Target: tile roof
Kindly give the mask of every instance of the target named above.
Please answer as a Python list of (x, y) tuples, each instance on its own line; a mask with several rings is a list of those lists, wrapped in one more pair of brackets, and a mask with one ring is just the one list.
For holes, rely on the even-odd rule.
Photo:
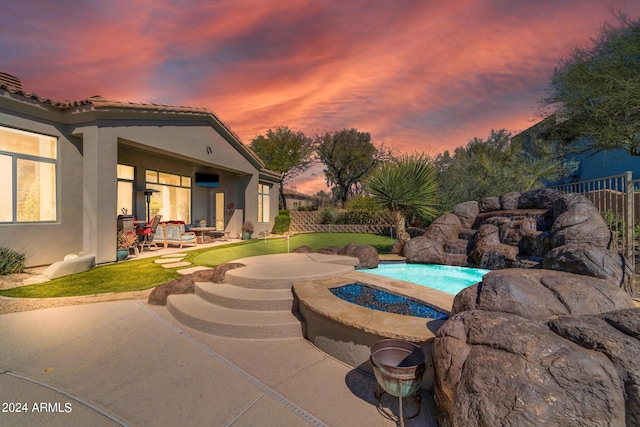
[(200, 107), (179, 106), (155, 103), (145, 103), (110, 100), (98, 95), (83, 100), (75, 101), (55, 101), (47, 98), (41, 97), (33, 93), (25, 92), (19, 79), (9, 74), (0, 72), (0, 89), (4, 90), (10, 93), (48, 105), (63, 111), (68, 111), (78, 107), (86, 106), (90, 106), (95, 110), (130, 110), (145, 113), (169, 113), (184, 114), (200, 116), (208, 116), (221, 126), (250, 157), (260, 166), (260, 173), (275, 178), (281, 178), (281, 174), (265, 169), (262, 161), (252, 149), (243, 143), (239, 136), (223, 121), (209, 109)]

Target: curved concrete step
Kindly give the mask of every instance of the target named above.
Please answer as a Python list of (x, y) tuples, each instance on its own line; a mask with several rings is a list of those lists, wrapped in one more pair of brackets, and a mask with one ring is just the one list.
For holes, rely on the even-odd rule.
[(236, 286), (255, 289), (290, 289), (295, 281), (299, 281), (316, 280), (329, 278), (355, 271), (352, 265), (344, 265), (316, 262), (307, 262), (305, 263), (277, 264), (255, 264), (227, 271), (225, 275), (225, 282)]
[(210, 282), (195, 282), (195, 293), (206, 301), (227, 308), (245, 310), (272, 311), (291, 311), (293, 304), (293, 295), (290, 288), (284, 289), (256, 289), (240, 287), (228, 284), (217, 284)]
[(192, 328), (209, 334), (226, 337), (257, 340), (262, 339), (287, 339), (303, 337), (301, 322), (290, 311), (273, 311), (239, 310), (222, 307), (208, 302), (193, 293), (184, 295), (172, 295), (168, 297), (167, 308), (177, 320)]

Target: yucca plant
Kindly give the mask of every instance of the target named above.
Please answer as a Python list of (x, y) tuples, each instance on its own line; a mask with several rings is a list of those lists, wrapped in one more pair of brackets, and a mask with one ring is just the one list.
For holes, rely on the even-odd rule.
[(25, 254), (6, 247), (0, 247), (0, 275), (7, 275), (17, 273), (24, 271), (25, 265), (26, 256)]
[(416, 215), (426, 219), (434, 217), (438, 212), (436, 208), (438, 199), (438, 185), (435, 170), (429, 157), (423, 154), (421, 155), (403, 156), (388, 162), (381, 163), (369, 176), (365, 183), (368, 190), (381, 208), (385, 208), (389, 210), (396, 229), (396, 239), (405, 242), (409, 240), (409, 236), (405, 229), (406, 219), (409, 215)]

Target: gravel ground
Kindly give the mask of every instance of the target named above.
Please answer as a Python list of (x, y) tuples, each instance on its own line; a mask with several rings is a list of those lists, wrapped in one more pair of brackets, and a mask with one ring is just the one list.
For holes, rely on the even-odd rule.
[[(4, 314), (64, 306), (75, 305), (99, 302), (132, 299), (147, 299), (152, 289), (147, 290), (131, 292), (103, 294), (77, 297), (57, 298), (12, 298), (0, 296), (0, 315)], [(10, 275), (4, 276), (0, 276), (0, 289), (3, 290), (36, 283), (40, 283), (46, 280), (41, 274), (42, 269), (31, 269), (24, 273)]]

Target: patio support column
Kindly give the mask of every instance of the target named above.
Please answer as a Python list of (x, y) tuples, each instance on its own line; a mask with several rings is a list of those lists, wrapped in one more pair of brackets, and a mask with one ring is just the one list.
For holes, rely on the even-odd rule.
[(97, 263), (116, 261), (116, 241), (117, 227), (116, 216), (117, 178), (116, 174), (117, 156), (117, 137), (110, 135), (96, 127), (90, 127), (83, 130), (83, 222), (82, 226), (83, 236), (83, 254), (95, 254)]

